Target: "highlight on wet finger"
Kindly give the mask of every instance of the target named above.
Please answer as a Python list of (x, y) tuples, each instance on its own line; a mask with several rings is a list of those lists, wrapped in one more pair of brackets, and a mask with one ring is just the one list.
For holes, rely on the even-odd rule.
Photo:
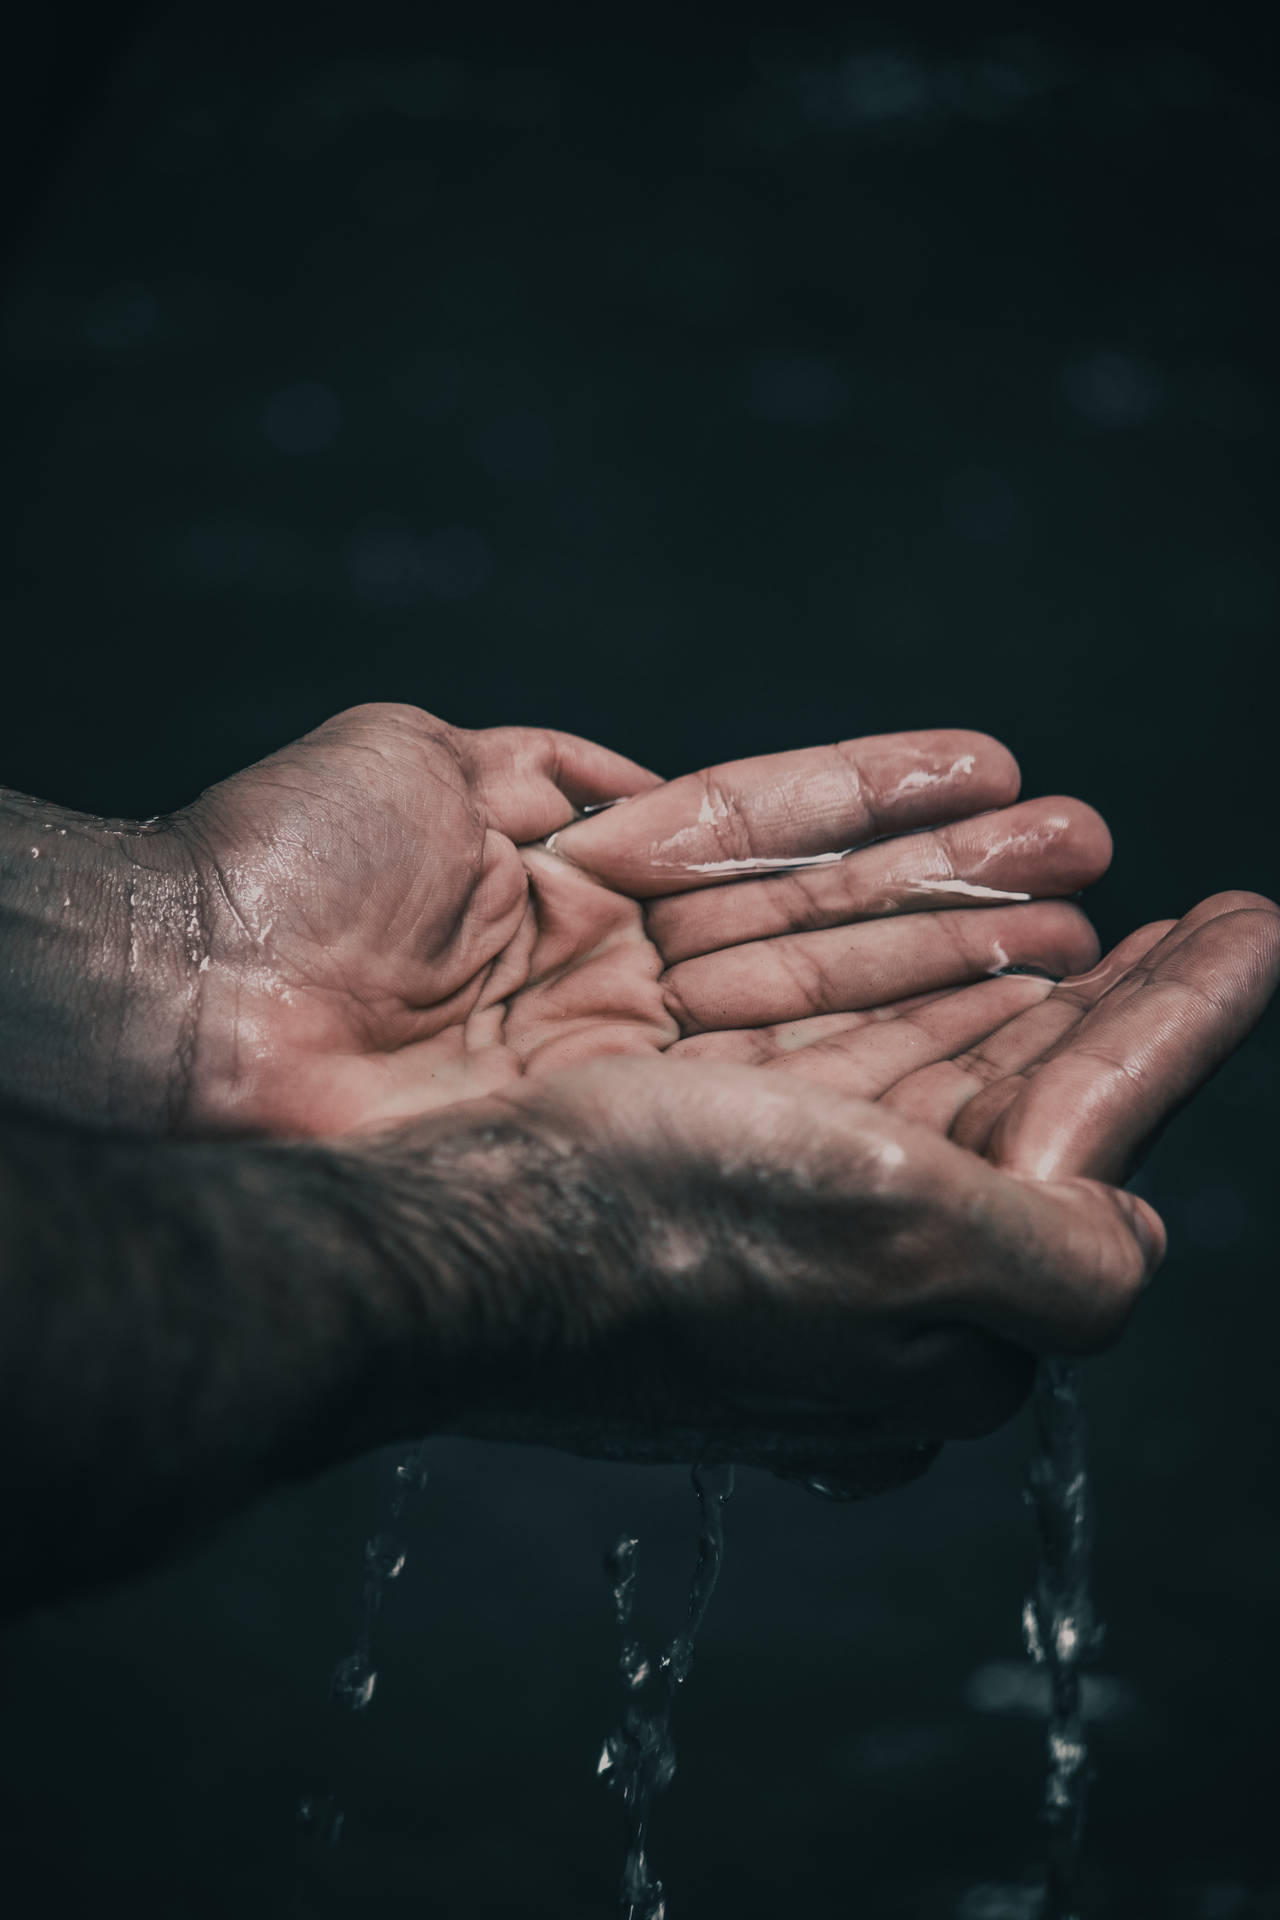
[(935, 828), (878, 841), (827, 864), (743, 879), (738, 885), (678, 893), (648, 902), (647, 928), (668, 964), (742, 942), (909, 912), (1014, 904), (1034, 898), (1069, 897), (1101, 878), (1111, 859), (1111, 837), (1101, 817), (1083, 802), (1063, 797), (1025, 802)]
[(890, 834), (908, 833), (1010, 804), (1016, 798), (1020, 776), (1009, 750), (988, 736), (968, 731), (933, 730), (880, 736), (728, 763), (678, 778), (627, 803), (573, 824), (556, 834), (551, 850), (638, 899), (719, 885), (742, 877), (835, 865), (849, 849)]

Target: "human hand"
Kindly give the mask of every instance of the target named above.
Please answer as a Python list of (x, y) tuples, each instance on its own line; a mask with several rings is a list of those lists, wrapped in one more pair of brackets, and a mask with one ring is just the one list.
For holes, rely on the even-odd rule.
[(1264, 896), (1236, 890), (1209, 897), (1177, 921), (1156, 922), (1127, 937), (1088, 975), (1061, 980), (1040, 1001), (961, 1056), (914, 1073), (885, 1095), (890, 1104), (1016, 1174), (1050, 1181), (1081, 1176), (1118, 1183), (1129, 1177), (1150, 1141), (1246, 1037), (1261, 1016), (1280, 978), (1280, 908)]
[[(605, 1055), (661, 1053), (711, 1020), (761, 1020), (883, 1003), (1021, 962), (1059, 973), (1090, 963), (1097, 948), (1080, 910), (1057, 898), (1096, 878), (1110, 856), (1106, 829), (1088, 807), (1067, 800), (1013, 805), (1018, 773), (1006, 751), (985, 736), (937, 731), (865, 740), (740, 763), (664, 784), (629, 761), (571, 736), (515, 727), (468, 733), (408, 707), (349, 711), (161, 822), (46, 824), (43, 866), (20, 873), (66, 899), (54, 932), (57, 961), (18, 978), (12, 1062), (29, 1043), (36, 1073), (63, 1054), (55, 1111), (159, 1129), (329, 1135), (377, 1127)], [(74, 1034), (39, 1016), (40, 993), (54, 975), (89, 998)], [(77, 916), (83, 850), (97, 825), (111, 856), (91, 909)], [(724, 949), (683, 966), (667, 928), (679, 909)], [(626, 796), (626, 804), (581, 820), (580, 811)], [(843, 861), (841, 849), (875, 840)]]
[(1088, 973), (1053, 981), (1013, 976), (875, 1009), (689, 1038), (672, 1050), (672, 1058), (750, 1062), (794, 1078), (817, 1081), (875, 1100), (1019, 1174), (1048, 1180), (1082, 1176), (1118, 1184), (1127, 1178), (1148, 1142), (1248, 1034), (1274, 991), (1280, 967), (1280, 908), (1262, 896), (1237, 890), (1205, 899), (1180, 920), (1152, 923), (1129, 936)]
[(944, 1439), (989, 1431), (1020, 1404), (1037, 1354), (1091, 1352), (1116, 1337), (1164, 1248), (1163, 1226), (1147, 1204), (1102, 1182), (1122, 1179), (1143, 1145), (1253, 1027), (1280, 977), (1280, 909), (1255, 895), (1228, 894), (1131, 937), (1089, 975), (1057, 985), (1016, 976), (920, 999), (900, 1017), (843, 1015), (750, 1034), (757, 1067), (742, 1067), (748, 1036), (719, 1034), (672, 1049), (699, 1070), (621, 1081), (613, 1068), (521, 1090), (525, 1111), (579, 1144), (551, 1165), (538, 1209), (562, 1247), (548, 1268), (573, 1299), (567, 1337), (544, 1318), (539, 1350), (505, 1372), (488, 1413), (467, 1427), (633, 1458), (730, 1456), (867, 1491), (911, 1477)]
[[(468, 734), (411, 709), (357, 709), (205, 795), (172, 823), (202, 877), (210, 926), (210, 967), (202, 990), (198, 1119), (313, 1135), (379, 1126), (603, 1056), (663, 1053), (699, 1023), (644, 900), (673, 888), (744, 918), (743, 896), (763, 883), (717, 884), (728, 874), (832, 853), (874, 835), (881, 843), (840, 866), (866, 914), (941, 906), (897, 924), (809, 934), (809, 895), (778, 900), (774, 915), (794, 946), (785, 993), (756, 971), (761, 945), (702, 964), (712, 995), (728, 993), (734, 965), (750, 974), (749, 1017), (774, 1017), (783, 1006), (865, 1005), (973, 977), (1013, 959), (1061, 973), (1095, 958), (1094, 936), (1077, 908), (1058, 900), (1026, 904), (1023, 895), (1074, 891), (1105, 867), (1110, 845), (1098, 816), (1078, 802), (1010, 806), (1018, 776), (1007, 752), (985, 736), (933, 731), (747, 761), (663, 785), (627, 760), (571, 736), (508, 727)], [(835, 983), (797, 976), (809, 955), (836, 941), (843, 971)], [(624, 797), (627, 803), (573, 824), (578, 811)], [(818, 885), (831, 867), (801, 867)]]
[[(443, 1430), (546, 1442), (627, 1459), (727, 1457), (866, 1493), (914, 1476), (944, 1439), (983, 1432), (1015, 1410), (1037, 1353), (1091, 1350), (1116, 1334), (1163, 1246), (1160, 1225), (1145, 1203), (1088, 1177), (1093, 1169), (1119, 1176), (1139, 1144), (1256, 1018), (1280, 967), (1280, 913), (1239, 895), (1208, 903), (1174, 930), (1146, 929), (1086, 981), (992, 980), (899, 1007), (793, 1022), (788, 1046), (766, 1028), (752, 1031), (776, 1070), (706, 1058), (735, 1035), (711, 1033), (662, 1058), (615, 1060), (513, 1080), (503, 1092), (445, 1107), (409, 1126), (336, 1143), (146, 1143), (5, 1117), (0, 1148), (5, 1284), (0, 1290), (5, 1458), (19, 1463), (0, 1573), (0, 1605), (25, 1604), (154, 1556), (278, 1481), (407, 1434)], [(105, 1491), (83, 1525), (73, 1492), (94, 1472)]]
[[(406, 1435), (452, 1397), (442, 1423), (452, 1431), (634, 1461), (730, 1459), (868, 1494), (914, 1478), (945, 1440), (986, 1434), (1018, 1409), (1039, 1351), (1091, 1352), (1117, 1335), (1164, 1245), (1158, 1223), (1140, 1201), (1095, 1182), (1014, 1179), (930, 1130), (863, 1100), (754, 1069), (708, 1064), (696, 1073), (671, 1073), (662, 1062), (626, 1060), (575, 1069), (447, 1117), (459, 1131), (441, 1145), (435, 1118), (352, 1150), (376, 1162), (383, 1218), (414, 1221), (387, 1193), (411, 1194), (425, 1126), (434, 1151), (433, 1176), (450, 1193), (468, 1197), (452, 1269), (475, 1274), (450, 1289), (466, 1333), (442, 1344), (434, 1321), (428, 1341), (398, 1343), (399, 1382), (378, 1401)], [(395, 1225), (396, 1245), (411, 1254), (413, 1233)]]

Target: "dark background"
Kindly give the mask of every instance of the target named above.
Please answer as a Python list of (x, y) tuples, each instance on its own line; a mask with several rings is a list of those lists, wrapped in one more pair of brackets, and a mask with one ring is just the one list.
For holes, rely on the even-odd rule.
[[(944, 723), (989, 728), (1020, 754), (1027, 792), (1078, 790), (1107, 813), (1119, 855), (1094, 904), (1105, 939), (1229, 884), (1278, 891), (1271, 661), (1275, 644), (1276, 45), (1243, 9), (650, 4), (644, 8), (192, 0), (119, 10), (43, 6), (7, 69), (5, 444), (9, 510), (0, 778), (97, 811), (155, 814), (356, 699), (409, 699), (469, 725), (531, 719), (595, 735), (663, 770), (855, 733)], [(682, 1770), (654, 1828), (673, 1919), (1020, 1920), (1019, 1881), (1036, 1867), (1040, 1729), (1020, 1664), (1017, 1615), (1032, 1559), (1023, 1422), (881, 1504), (837, 1510), (749, 1474), (729, 1515), (729, 1562), (677, 1720)], [(1089, 1370), (1106, 1651), (1092, 1706), (1099, 1767), (1090, 1840), (1095, 1914), (1232, 1920), (1280, 1913), (1274, 1845), (1280, 1518), (1276, 1479), (1274, 1020), (1158, 1148), (1142, 1181), (1171, 1224), (1173, 1253), (1127, 1344)], [(594, 1760), (619, 1703), (602, 1550), (624, 1526), (642, 1539), (642, 1624), (673, 1632), (695, 1535), (695, 1504), (680, 1475), (442, 1442), (380, 1628), (380, 1691), (338, 1743), (349, 1838), (332, 1857), (324, 1898), (350, 1914), (609, 1916), (621, 1842)], [(389, 1495), (386, 1459), (272, 1500), (193, 1562), (6, 1632), (0, 1743), (0, 1903), (7, 1915), (274, 1916), (289, 1910), (295, 1795), (332, 1761), (326, 1674), (353, 1636), (361, 1545)]]

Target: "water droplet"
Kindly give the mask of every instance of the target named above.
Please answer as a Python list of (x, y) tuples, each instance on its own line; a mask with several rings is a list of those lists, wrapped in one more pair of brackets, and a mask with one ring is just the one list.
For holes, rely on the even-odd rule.
[(418, 1492), (424, 1490), (429, 1478), (427, 1465), (420, 1455), (416, 1453), (397, 1464), (395, 1471), (395, 1480), (407, 1490)]
[(398, 1578), (404, 1567), (406, 1559), (405, 1550), (393, 1536), (377, 1535), (367, 1540), (365, 1548), (365, 1562), (369, 1570), (381, 1579), (390, 1580)]
[(321, 1794), (301, 1796), (297, 1809), (298, 1825), (310, 1836), (324, 1846), (332, 1847), (338, 1844), (344, 1825), (344, 1814), (332, 1795)]
[(637, 1571), (638, 1540), (629, 1536), (621, 1535), (605, 1558), (605, 1570), (611, 1581), (617, 1625), (624, 1625), (630, 1617), (633, 1604)]
[[(666, 1910), (661, 1882), (650, 1876), (645, 1841), (655, 1796), (669, 1786), (676, 1772), (676, 1755), (670, 1727), (675, 1696), (692, 1665), (693, 1644), (715, 1587), (723, 1557), (724, 1508), (734, 1489), (734, 1467), (698, 1465), (691, 1474), (700, 1514), (697, 1558), (690, 1584), (686, 1627), (663, 1652), (647, 1709), (639, 1703), (626, 1707), (621, 1725), (605, 1740), (596, 1769), (610, 1787), (621, 1794), (628, 1812), (628, 1848), (623, 1872), (622, 1899), (627, 1920), (662, 1920)], [(623, 1534), (605, 1558), (605, 1570), (610, 1579), (618, 1624), (626, 1624), (634, 1598), (638, 1542)], [(626, 1639), (621, 1648), (619, 1666), (625, 1685), (633, 1692), (654, 1678), (638, 1643)]]
[(800, 1483), (811, 1495), (830, 1501), (848, 1503), (859, 1498), (859, 1489), (850, 1483), (842, 1483), (831, 1478), (820, 1478), (813, 1476), (804, 1476)]
[(1092, 1517), (1084, 1450), (1084, 1431), (1076, 1373), (1066, 1362), (1042, 1362), (1032, 1398), (1039, 1446), (1029, 1479), (1040, 1543), (1035, 1589), (1023, 1608), (1023, 1633), (1028, 1652), (1050, 1681), (1047, 1768), (1043, 1807), (1050, 1840), (1045, 1914), (1063, 1917), (1077, 1913), (1086, 1794), (1089, 1782), (1088, 1751), (1084, 1731), (1083, 1663), (1097, 1654), (1102, 1634), (1094, 1616), (1090, 1579)]
[(662, 1666), (669, 1671), (675, 1685), (682, 1685), (687, 1678), (692, 1666), (692, 1644), (687, 1636), (678, 1636), (670, 1645), (662, 1656)]
[(370, 1704), (376, 1688), (377, 1674), (364, 1654), (358, 1651), (339, 1662), (333, 1671), (330, 1688), (331, 1696), (336, 1703), (352, 1711), (362, 1711)]
[(643, 1847), (635, 1847), (629, 1853), (624, 1867), (622, 1891), (624, 1899), (640, 1909), (644, 1920), (656, 1920), (663, 1909), (663, 1890), (661, 1881), (651, 1877), (646, 1853)]
[(627, 1687), (634, 1692), (642, 1687), (650, 1676), (651, 1669), (649, 1660), (638, 1642), (626, 1642), (622, 1648), (619, 1660), (619, 1670)]

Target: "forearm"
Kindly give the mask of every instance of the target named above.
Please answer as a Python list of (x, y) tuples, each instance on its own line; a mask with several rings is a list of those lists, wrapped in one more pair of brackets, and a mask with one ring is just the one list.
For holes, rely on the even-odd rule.
[(0, 1572), (3, 1608), (11, 1611), (164, 1555), (270, 1487), (401, 1435), (447, 1424), (475, 1391), (476, 1328), (501, 1285), (505, 1234), (501, 1196), (475, 1167), (488, 1150), (471, 1122), (416, 1135), (411, 1156), (251, 1144), (183, 1145), (111, 1140), (9, 1115), (0, 1118)]
[(99, 820), (0, 788), (0, 1096), (58, 1117), (157, 1132), (169, 1131), (180, 1121), (189, 1093), (202, 983), (201, 962), (207, 948), (198, 878), (175, 836), (154, 824)]

